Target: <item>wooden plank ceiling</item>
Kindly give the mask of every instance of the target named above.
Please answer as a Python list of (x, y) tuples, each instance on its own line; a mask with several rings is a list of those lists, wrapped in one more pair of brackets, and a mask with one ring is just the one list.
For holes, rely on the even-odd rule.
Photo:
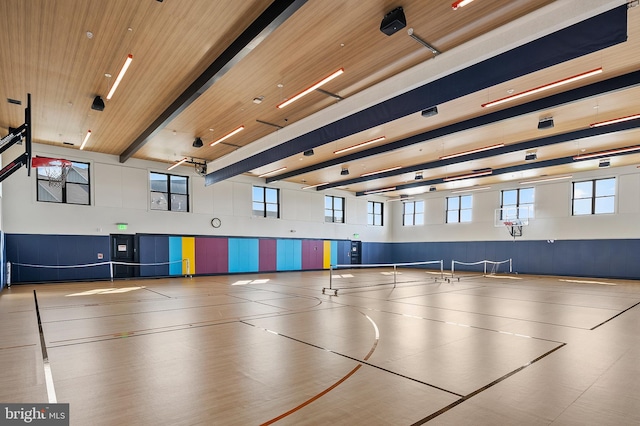
[[(0, 4), (0, 127), (3, 133), (23, 122), (23, 106), (8, 103), (4, 99), (26, 100), (26, 93), (32, 93), (35, 142), (78, 149), (88, 129), (93, 132), (85, 150), (120, 156), (270, 5), (272, 1), (202, 0), (179, 1), (175, 0), (3, 0)], [(329, 107), (399, 73), (434, 57), (432, 52), (407, 35), (406, 28), (390, 37), (378, 31), (383, 15), (401, 5), (407, 17), (407, 28), (444, 53), (554, 2), (550, 0), (478, 0), (454, 12), (450, 1), (420, 0), (309, 0), (258, 44), (251, 44), (249, 53), (156, 133), (133, 154), (133, 158), (164, 162), (168, 166), (182, 158), (211, 162)], [(640, 14), (636, 8), (629, 10), (629, 42), (439, 105), (440, 114), (426, 121), (413, 115), (385, 124), (383, 144), (483, 114), (481, 103), (597, 67), (603, 67), (605, 72), (589, 83), (640, 69)], [(539, 111), (372, 157), (304, 173), (286, 179), (304, 186), (341, 180), (340, 169), (349, 168), (352, 176), (396, 166), (406, 167), (438, 160), (441, 156), (497, 143), (514, 144), (539, 137)], [(603, 119), (639, 113), (637, 102), (640, 89), (634, 88), (580, 101), (543, 112), (554, 117), (555, 127), (544, 135), (562, 134), (586, 127), (597, 117)], [(538, 148), (538, 157), (550, 159), (637, 143), (639, 132), (634, 130)], [(367, 139), (380, 128), (315, 148), (313, 157), (291, 156), (249, 172), (253, 176), (283, 167), (294, 170), (336, 158), (334, 151)], [(486, 167), (499, 168), (524, 163), (523, 153), (517, 152), (425, 170), (425, 177), (448, 176)], [(465, 186), (551, 174), (566, 174), (598, 165), (592, 161), (588, 166), (570, 164), (500, 176), (490, 176), (466, 182)], [(353, 192), (369, 191), (415, 180), (415, 172), (341, 186)], [(314, 91), (288, 108), (279, 110), (276, 105), (342, 67), (345, 73), (321, 88), (330, 94)], [(104, 112), (90, 109), (94, 96), (105, 97), (128, 54), (135, 59), (112, 99), (106, 101)], [(612, 166), (640, 163), (640, 153), (612, 158)], [(246, 130), (211, 148), (210, 143), (243, 124)], [(460, 187), (460, 182), (441, 184), (439, 190)], [(173, 170), (178, 173), (194, 173), (192, 165)], [(191, 146), (197, 136), (205, 142), (201, 149)], [(392, 191), (385, 195), (395, 196), (408, 192)]]

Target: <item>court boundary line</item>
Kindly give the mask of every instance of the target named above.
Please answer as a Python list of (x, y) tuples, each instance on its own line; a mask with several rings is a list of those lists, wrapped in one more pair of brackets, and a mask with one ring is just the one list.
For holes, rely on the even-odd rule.
[(57, 403), (57, 398), (50, 364), (41, 319), (37, 297), (36, 291), (34, 288), (33, 292), (39, 335), (43, 360), (43, 365), (47, 394), (49, 403)]
[(413, 426), (420, 426), (452, 409), (482, 392), (492, 387), (514, 375), (558, 350), (567, 345), (566, 343), (562, 343), (562, 344), (543, 354), (526, 364), (504, 375), (484, 386), (475, 390), (471, 393), (464, 396), (458, 400), (427, 416), (410, 425)]

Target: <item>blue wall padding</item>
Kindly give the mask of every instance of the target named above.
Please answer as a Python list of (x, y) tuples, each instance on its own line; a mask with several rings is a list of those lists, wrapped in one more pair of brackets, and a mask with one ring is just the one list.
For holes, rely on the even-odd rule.
[[(143, 264), (163, 263), (169, 261), (169, 237), (165, 236), (149, 235), (141, 235), (139, 238), (139, 245), (138, 249), (139, 257), (139, 262)], [(169, 264), (163, 264), (161, 265), (144, 265), (140, 266), (140, 276), (144, 277), (163, 276), (169, 276)]]
[(300, 270), (302, 267), (302, 245), (301, 240), (285, 239), (278, 239), (276, 248), (277, 252), (277, 271)]
[(465, 68), (377, 104), (271, 148), (210, 173), (205, 178), (205, 185), (210, 185), (259, 167), (365, 130), (425, 109), (530, 73), (595, 52), (627, 40), (627, 8), (626, 4), (603, 13)]
[[(513, 271), (526, 274), (635, 279), (640, 279), (640, 263), (637, 258), (640, 251), (640, 239), (616, 239), (614, 240), (557, 240), (553, 242), (524, 240), (456, 242), (418, 242), (396, 243), (363, 243), (363, 258), (369, 263), (398, 263), (422, 261), (444, 260), (444, 270), (450, 270), (452, 260), (467, 262), (475, 262), (483, 260), (499, 261), (513, 259)], [(476, 271), (480, 267), (456, 265), (455, 269), (462, 271)], [(507, 265), (500, 265), (498, 271), (506, 271)]]
[(332, 266), (338, 264), (339, 252), (338, 245), (338, 241), (331, 241), (331, 258), (330, 262)]
[(171, 262), (169, 265), (169, 275), (182, 275), (182, 237), (176, 236), (169, 236), (169, 262)]
[(228, 238), (228, 259), (229, 265), (228, 269), (230, 273), (251, 272), (257, 272), (259, 269), (259, 240), (254, 238)]
[[(11, 282), (28, 282), (61, 281), (105, 279), (110, 278), (110, 269), (108, 265), (64, 269), (24, 267), (17, 265), (18, 263), (39, 265), (74, 265), (99, 263), (110, 259), (110, 244), (108, 236), (51, 235), (17, 234), (6, 234), (5, 242), (6, 246), (7, 260), (12, 263)], [(102, 253), (103, 259), (98, 259), (98, 253)]]

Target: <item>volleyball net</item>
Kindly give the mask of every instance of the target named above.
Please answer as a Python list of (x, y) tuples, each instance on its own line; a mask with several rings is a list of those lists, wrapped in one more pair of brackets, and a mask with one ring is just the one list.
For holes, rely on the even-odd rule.
[(428, 261), (401, 263), (379, 264), (339, 264), (330, 266), (329, 286), (322, 289), (323, 295), (328, 291), (337, 295), (339, 290), (352, 290), (383, 286), (390, 286), (395, 287), (402, 284), (420, 284), (445, 279), (442, 260)]
[(451, 275), (447, 280), (457, 279), (458, 282), (462, 278), (467, 278), (481, 276), (488, 276), (495, 275), (500, 273), (504, 274), (513, 272), (513, 263), (511, 258), (501, 261), (483, 260), (475, 262), (465, 262), (453, 260), (451, 262)]
[(118, 275), (118, 268), (136, 268), (145, 267), (152, 268), (157, 267), (166, 268), (172, 265), (180, 264), (181, 273), (172, 275), (182, 275), (186, 277), (192, 276), (190, 261), (189, 258), (172, 261), (151, 263), (140, 263), (116, 261), (107, 261), (92, 263), (68, 265), (50, 265), (34, 264), (14, 262), (7, 262), (6, 267), (6, 280), (8, 287), (13, 282), (69, 281), (74, 280), (103, 280), (110, 279), (112, 282)]

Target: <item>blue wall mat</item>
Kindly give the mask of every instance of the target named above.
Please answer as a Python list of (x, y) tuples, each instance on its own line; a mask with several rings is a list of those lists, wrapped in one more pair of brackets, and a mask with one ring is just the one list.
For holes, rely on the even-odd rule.
[[(165, 236), (149, 235), (141, 235), (139, 238), (139, 262), (145, 264), (161, 263), (169, 261), (169, 237)], [(144, 277), (165, 276), (169, 276), (169, 264), (161, 265), (146, 265), (140, 266), (140, 276)]]
[[(6, 234), (6, 260), (12, 263), (11, 282), (40, 282), (47, 281), (109, 279), (110, 275), (110, 270), (108, 265), (74, 268), (38, 268), (17, 265), (21, 263), (26, 264), (55, 266), (68, 265), (82, 265), (100, 263), (109, 259), (109, 236), (50, 235), (24, 234)], [(98, 259), (98, 253), (102, 253), (104, 257), (102, 260)]]
[(252, 238), (228, 238), (228, 259), (229, 265), (228, 269), (230, 273), (251, 272), (259, 272), (259, 240)]
[(301, 240), (287, 239), (278, 239), (276, 248), (277, 252), (277, 271), (298, 270), (302, 270), (302, 244)]
[(338, 242), (336, 241), (331, 241), (331, 259), (330, 261), (331, 265), (336, 265), (338, 262), (339, 253), (338, 246)]
[[(475, 262), (483, 260), (502, 261), (513, 259), (513, 271), (525, 274), (556, 275), (592, 277), (640, 279), (640, 240), (562, 240), (551, 243), (546, 241), (523, 241), (447, 242), (368, 243), (366, 247), (373, 252), (380, 254), (384, 253), (387, 257), (376, 256), (376, 263), (398, 263), (416, 260), (416, 254), (420, 260), (444, 260), (444, 270), (450, 270), (452, 259), (464, 262)], [(456, 265), (456, 270), (465, 271), (474, 271), (483, 270), (483, 266), (474, 266)], [(509, 264), (500, 264), (497, 271), (508, 271)], [(390, 248), (386, 251), (379, 244), (386, 245)], [(492, 266), (487, 266), (489, 272)]]
[(169, 264), (169, 275), (182, 275), (182, 237), (176, 236), (169, 236), (169, 257), (168, 261), (172, 263)]

